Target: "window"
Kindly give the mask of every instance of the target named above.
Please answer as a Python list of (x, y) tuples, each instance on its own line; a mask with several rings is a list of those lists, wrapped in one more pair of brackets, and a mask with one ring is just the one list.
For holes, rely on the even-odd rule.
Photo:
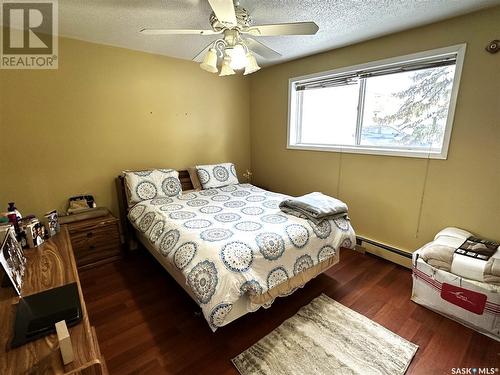
[(465, 48), (465, 44), (412, 55), (291, 79), (289, 83), (289, 103), (288, 148), (333, 151), (446, 159)]

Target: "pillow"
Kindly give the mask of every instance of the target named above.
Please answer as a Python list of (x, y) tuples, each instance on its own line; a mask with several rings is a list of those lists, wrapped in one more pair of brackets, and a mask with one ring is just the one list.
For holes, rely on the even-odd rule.
[(203, 189), (215, 188), (229, 185), (238, 184), (239, 182), (237, 177), (235, 168), (233, 163), (225, 163), (221, 164), (207, 165), (196, 166), (198, 177)]
[(193, 190), (198, 191), (202, 189), (202, 186), (198, 177), (197, 169), (195, 167), (191, 167), (187, 169), (190, 177), (191, 182), (193, 186)]
[(157, 198), (175, 196), (179, 195), (182, 191), (181, 183), (178, 177), (178, 172), (172, 169), (152, 169), (154, 170), (134, 171), (124, 171), (126, 192), (129, 205), (130, 206), (141, 201)]

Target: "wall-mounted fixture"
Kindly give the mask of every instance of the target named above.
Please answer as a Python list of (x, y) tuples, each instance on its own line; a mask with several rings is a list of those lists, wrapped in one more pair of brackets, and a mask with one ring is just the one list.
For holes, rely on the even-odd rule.
[(493, 54), (498, 52), (499, 50), (500, 52), (500, 40), (494, 40), (490, 42), (486, 48), (486, 52), (487, 51)]

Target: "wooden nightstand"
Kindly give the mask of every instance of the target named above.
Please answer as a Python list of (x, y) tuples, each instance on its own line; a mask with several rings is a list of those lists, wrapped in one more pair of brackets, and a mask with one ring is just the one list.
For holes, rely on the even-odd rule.
[(110, 214), (105, 216), (67, 223), (72, 245), (78, 268), (83, 269), (89, 268), (119, 259), (122, 255), (122, 248), (119, 227), (119, 220)]

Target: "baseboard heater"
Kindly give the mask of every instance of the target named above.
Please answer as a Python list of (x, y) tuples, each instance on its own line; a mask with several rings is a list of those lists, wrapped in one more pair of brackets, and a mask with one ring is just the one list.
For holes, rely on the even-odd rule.
[(363, 242), (364, 242), (368, 243), (372, 245), (383, 249), (399, 255), (406, 258), (410, 259), (412, 258), (412, 254), (408, 252), (402, 250), (373, 240), (361, 236), (357, 236), (356, 239), (356, 243), (358, 246), (362, 246)]

